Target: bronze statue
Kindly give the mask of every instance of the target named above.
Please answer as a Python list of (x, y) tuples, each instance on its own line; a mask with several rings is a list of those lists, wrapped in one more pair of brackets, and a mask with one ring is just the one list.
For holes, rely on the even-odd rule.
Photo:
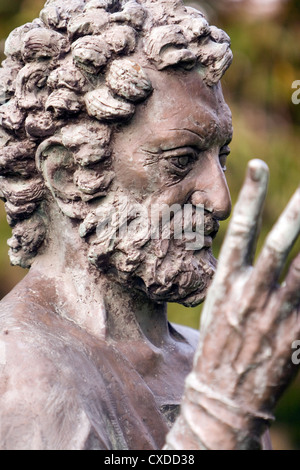
[[(283, 286), (277, 286), (280, 270), (300, 230), (300, 193), (299, 189), (271, 234), (254, 269), (251, 264), (269, 174), (264, 162), (252, 160), (217, 268), (211, 247), (221, 221), (230, 215), (231, 201), (224, 173), (232, 135), (231, 114), (223, 98), (220, 80), (232, 61), (229, 36), (207, 22), (202, 13), (183, 5), (182, 0), (48, 0), (38, 19), (12, 32), (6, 43), (6, 57), (0, 70), (0, 92), (4, 102), (0, 108), (0, 191), (14, 235), (9, 241), (11, 263), (31, 268), (25, 279), (0, 303), (0, 449), (162, 449), (259, 449), (277, 400), (297, 370), (291, 360), (291, 345), (300, 335), (297, 312), (299, 308), (300, 258), (296, 258)], [(199, 334), (190, 328), (167, 323), (166, 302), (178, 302), (190, 307), (201, 303), (208, 293)], [(202, 230), (201, 243), (192, 247), (197, 235), (198, 221)]]

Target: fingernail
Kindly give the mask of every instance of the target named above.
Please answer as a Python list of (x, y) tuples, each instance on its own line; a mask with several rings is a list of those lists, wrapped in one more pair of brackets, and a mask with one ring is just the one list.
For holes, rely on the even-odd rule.
[(254, 159), (250, 161), (248, 165), (249, 173), (250, 176), (253, 181), (257, 182), (261, 181), (267, 177), (268, 177), (269, 173), (269, 169), (266, 163), (263, 161), (259, 159)]

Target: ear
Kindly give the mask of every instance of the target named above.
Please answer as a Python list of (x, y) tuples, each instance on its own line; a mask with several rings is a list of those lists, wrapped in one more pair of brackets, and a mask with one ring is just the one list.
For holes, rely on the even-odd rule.
[(64, 214), (71, 218), (82, 219), (88, 214), (87, 205), (82, 199), (83, 194), (79, 189), (74, 182), (74, 174), (77, 168), (72, 153), (62, 143), (58, 137), (52, 137), (43, 142), (39, 147), (36, 154), (36, 164), (38, 169), (43, 175), (45, 183), (48, 188), (52, 193), (53, 197)]

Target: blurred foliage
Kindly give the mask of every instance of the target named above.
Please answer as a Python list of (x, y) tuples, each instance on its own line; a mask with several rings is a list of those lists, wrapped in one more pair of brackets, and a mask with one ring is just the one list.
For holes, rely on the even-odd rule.
[[(286, 0), (276, 15), (259, 17), (258, 11), (254, 17), (242, 7), (247, 4), (247, 0), (204, 0), (184, 3), (204, 8), (211, 22), (227, 31), (231, 38), (234, 55), (234, 63), (223, 79), (224, 94), (232, 110), (235, 134), (231, 147), (232, 153), (228, 163), (227, 177), (232, 196), (233, 203), (235, 203), (244, 178), (247, 162), (252, 158), (261, 158), (270, 166), (270, 184), (258, 248), (258, 252), (266, 235), (276, 220), (299, 183), (300, 165), (299, 149), (300, 145), (300, 105), (296, 106), (291, 101), (293, 80), (300, 80), (300, 0)], [(300, 449), (300, 384), (298, 380), (288, 391), (280, 403), (276, 413), (277, 423), (273, 435), (276, 442), (275, 448), (283, 448)], [(0, 0), (0, 59), (4, 57), (2, 51), (5, 38), (12, 29), (36, 17), (44, 2), (39, 0)], [(3, 203), (0, 207), (0, 299), (23, 277), (24, 273), (20, 268), (11, 268), (8, 261), (6, 241), (11, 231), (6, 224)], [(169, 306), (170, 320), (198, 328), (202, 308), (190, 309), (174, 304)], [(223, 223), (214, 249), (217, 257), (228, 222)], [(300, 240), (293, 250), (292, 257), (300, 250)], [(279, 436), (282, 428), (285, 433), (285, 439)]]

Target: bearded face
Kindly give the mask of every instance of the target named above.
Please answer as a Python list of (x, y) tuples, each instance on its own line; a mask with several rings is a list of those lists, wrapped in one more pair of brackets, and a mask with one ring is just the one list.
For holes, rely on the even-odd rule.
[[(228, 217), (231, 209), (230, 197), (225, 177), (225, 162), (229, 151), (228, 146), (232, 133), (230, 114), (220, 87), (207, 87), (197, 72), (163, 74), (152, 70), (148, 70), (155, 92), (141, 107), (137, 107), (136, 114), (129, 124), (120, 128), (114, 136), (114, 145), (112, 159), (115, 176), (110, 193), (82, 223), (80, 231), (82, 237), (88, 237), (90, 261), (113, 279), (134, 289), (142, 290), (153, 300), (159, 302), (178, 302), (190, 307), (203, 301), (215, 271), (216, 263), (212, 253), (212, 242), (219, 228), (219, 221)], [(164, 208), (175, 208), (169, 218), (163, 219)], [(185, 207), (189, 208), (191, 218), (186, 216)]]

